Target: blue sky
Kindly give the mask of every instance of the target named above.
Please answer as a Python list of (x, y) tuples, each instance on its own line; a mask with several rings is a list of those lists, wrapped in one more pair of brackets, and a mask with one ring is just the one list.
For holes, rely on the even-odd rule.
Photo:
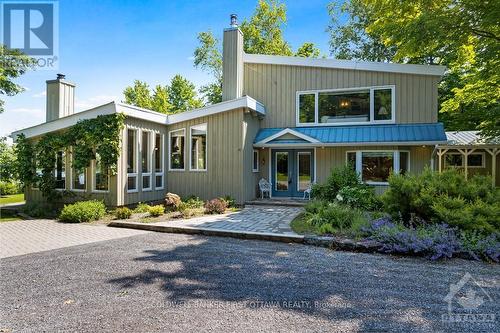
[[(105, 0), (93, 1), (59, 0), (59, 69), (55, 71), (42, 70), (28, 73), (15, 81), (26, 88), (25, 92), (13, 97), (6, 97), (6, 111), (0, 115), (0, 136), (4, 136), (15, 130), (45, 122), (45, 80), (56, 78), (56, 73), (65, 73), (67, 80), (77, 85), (75, 94), (76, 98), (75, 109), (79, 111), (114, 100), (123, 100), (122, 90), (136, 79), (145, 81), (152, 85), (168, 83), (171, 77), (178, 73), (195, 83), (197, 87), (209, 81), (209, 77), (200, 70), (194, 68), (191, 57), (197, 44), (196, 36), (198, 32), (211, 29), (217, 37), (222, 37), (222, 30), (229, 26), (229, 14), (236, 13), (242, 19), (251, 16), (258, 1), (225, 1), (221, 0), (211, 1), (133, 1)], [(327, 8), (329, 1), (308, 0), (304, 1), (286, 1), (288, 21), (284, 34), (295, 50), (304, 42), (314, 42), (324, 54), (329, 55), (327, 27), (329, 23)]]

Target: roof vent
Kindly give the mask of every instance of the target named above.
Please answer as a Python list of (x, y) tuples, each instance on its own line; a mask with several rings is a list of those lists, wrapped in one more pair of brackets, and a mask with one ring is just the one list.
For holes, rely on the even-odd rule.
[(64, 80), (65, 79), (65, 75), (63, 74), (58, 73), (57, 76), (57, 80)]
[(231, 14), (230, 17), (230, 26), (233, 28), (237, 28), (238, 26), (237, 18), (237, 14)]

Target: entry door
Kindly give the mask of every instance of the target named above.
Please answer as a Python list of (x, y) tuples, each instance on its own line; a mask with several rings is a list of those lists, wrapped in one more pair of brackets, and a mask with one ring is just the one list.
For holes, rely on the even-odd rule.
[(313, 171), (313, 156), (314, 152), (311, 150), (272, 150), (272, 176), (273, 196), (280, 197), (298, 197), (303, 196), (303, 191), (307, 188), (314, 178)]

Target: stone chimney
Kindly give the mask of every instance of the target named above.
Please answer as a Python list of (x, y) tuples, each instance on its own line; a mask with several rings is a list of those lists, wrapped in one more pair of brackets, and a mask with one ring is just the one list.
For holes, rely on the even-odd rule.
[(46, 90), (46, 122), (68, 116), (74, 113), (74, 93), (75, 85), (65, 80), (65, 75), (61, 74), (57, 74), (57, 79), (53, 80), (46, 80), (47, 87)]
[(243, 35), (238, 26), (236, 13), (231, 15), (230, 28), (224, 29), (223, 42), (223, 73), (222, 96), (222, 100), (225, 101), (235, 99), (241, 97), (243, 93)]

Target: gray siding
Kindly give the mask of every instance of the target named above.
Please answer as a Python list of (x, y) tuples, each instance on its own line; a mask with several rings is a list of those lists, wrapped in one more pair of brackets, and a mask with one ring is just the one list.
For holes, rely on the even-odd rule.
[(241, 97), (243, 89), (243, 35), (239, 29), (228, 29), (224, 31), (223, 42), (223, 85), (222, 100), (225, 101)]
[(243, 94), (248, 95), (263, 103), (266, 107), (266, 116), (262, 123), (262, 127), (296, 127), (296, 92), (306, 90), (348, 88), (387, 85), (395, 85), (396, 123), (432, 123), (437, 121), (437, 86), (440, 78), (436, 76), (364, 71), (355, 70), (260, 64), (244, 63), (244, 85)]

